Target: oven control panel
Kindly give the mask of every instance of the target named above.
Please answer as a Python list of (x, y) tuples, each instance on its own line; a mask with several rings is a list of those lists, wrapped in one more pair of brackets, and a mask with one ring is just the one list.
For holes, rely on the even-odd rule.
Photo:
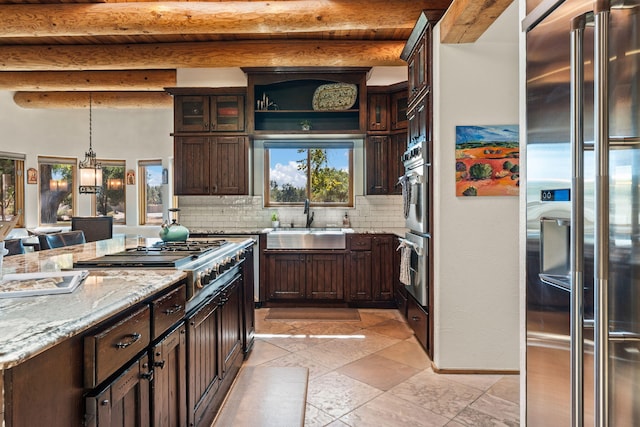
[(410, 146), (403, 154), (401, 158), (402, 162), (404, 163), (405, 167), (409, 167), (411, 165), (419, 164), (428, 163), (428, 157), (426, 147), (426, 141), (422, 141)]

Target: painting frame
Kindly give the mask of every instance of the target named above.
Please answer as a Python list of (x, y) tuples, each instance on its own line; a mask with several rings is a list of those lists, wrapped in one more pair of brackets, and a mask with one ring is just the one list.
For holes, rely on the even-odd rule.
[(27, 184), (37, 184), (38, 182), (38, 172), (36, 168), (28, 168), (27, 171)]
[(126, 184), (129, 185), (135, 185), (135, 172), (133, 169), (129, 169), (126, 173)]
[(519, 125), (515, 124), (505, 125), (484, 125), (456, 126), (455, 159), (455, 176), (456, 196), (460, 197), (479, 196), (519, 196), (519, 190), (520, 159), (519, 152)]

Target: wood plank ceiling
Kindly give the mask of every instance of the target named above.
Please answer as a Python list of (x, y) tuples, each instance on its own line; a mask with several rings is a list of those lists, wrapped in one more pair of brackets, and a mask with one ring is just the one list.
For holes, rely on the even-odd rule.
[[(36, 108), (87, 108), (88, 92), (92, 92), (97, 107), (168, 107), (172, 98), (162, 95), (164, 87), (176, 85), (176, 68), (259, 67), (348, 67), (405, 65), (399, 55), (422, 9), (446, 11), (452, 0), (309, 0), (232, 1), (216, 0), (201, 1), (106, 0), (0, 0), (0, 90), (19, 91), (14, 98), (20, 106)], [(513, 0), (455, 0), (459, 7), (445, 17), (448, 26), (443, 28), (443, 42), (473, 42)]]

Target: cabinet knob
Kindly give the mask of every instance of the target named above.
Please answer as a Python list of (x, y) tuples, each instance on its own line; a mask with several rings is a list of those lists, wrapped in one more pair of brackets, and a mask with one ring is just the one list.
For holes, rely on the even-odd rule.
[(101, 401), (101, 405), (104, 406), (105, 406), (109, 405), (110, 401), (108, 399), (104, 399), (106, 400)]
[(421, 320), (421, 318), (417, 316), (412, 316), (411, 320), (415, 321), (417, 322)]
[(206, 130), (209, 128), (209, 124), (206, 122), (204, 122), (203, 125), (203, 129)]
[(143, 373), (139, 376), (143, 379), (150, 381), (152, 381), (154, 376), (154, 372), (152, 369), (151, 371), (144, 373)]

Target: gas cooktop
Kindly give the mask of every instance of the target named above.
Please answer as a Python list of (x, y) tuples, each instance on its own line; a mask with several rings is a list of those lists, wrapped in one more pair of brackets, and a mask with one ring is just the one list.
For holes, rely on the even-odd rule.
[(185, 252), (196, 253), (202, 253), (217, 249), (229, 242), (223, 239), (217, 239), (215, 240), (192, 240), (172, 242), (168, 242), (160, 241), (151, 246), (139, 246), (135, 248), (131, 248), (124, 251), (124, 252), (133, 254), (142, 255), (149, 253), (157, 254), (160, 253)]
[(162, 241), (150, 246), (139, 246), (127, 249), (123, 251), (87, 260), (77, 261), (73, 267), (98, 267), (102, 268), (131, 267), (174, 268), (180, 268), (187, 264), (200, 259), (204, 260), (214, 256), (230, 242), (222, 239), (214, 240), (189, 240), (181, 242), (166, 242)]

